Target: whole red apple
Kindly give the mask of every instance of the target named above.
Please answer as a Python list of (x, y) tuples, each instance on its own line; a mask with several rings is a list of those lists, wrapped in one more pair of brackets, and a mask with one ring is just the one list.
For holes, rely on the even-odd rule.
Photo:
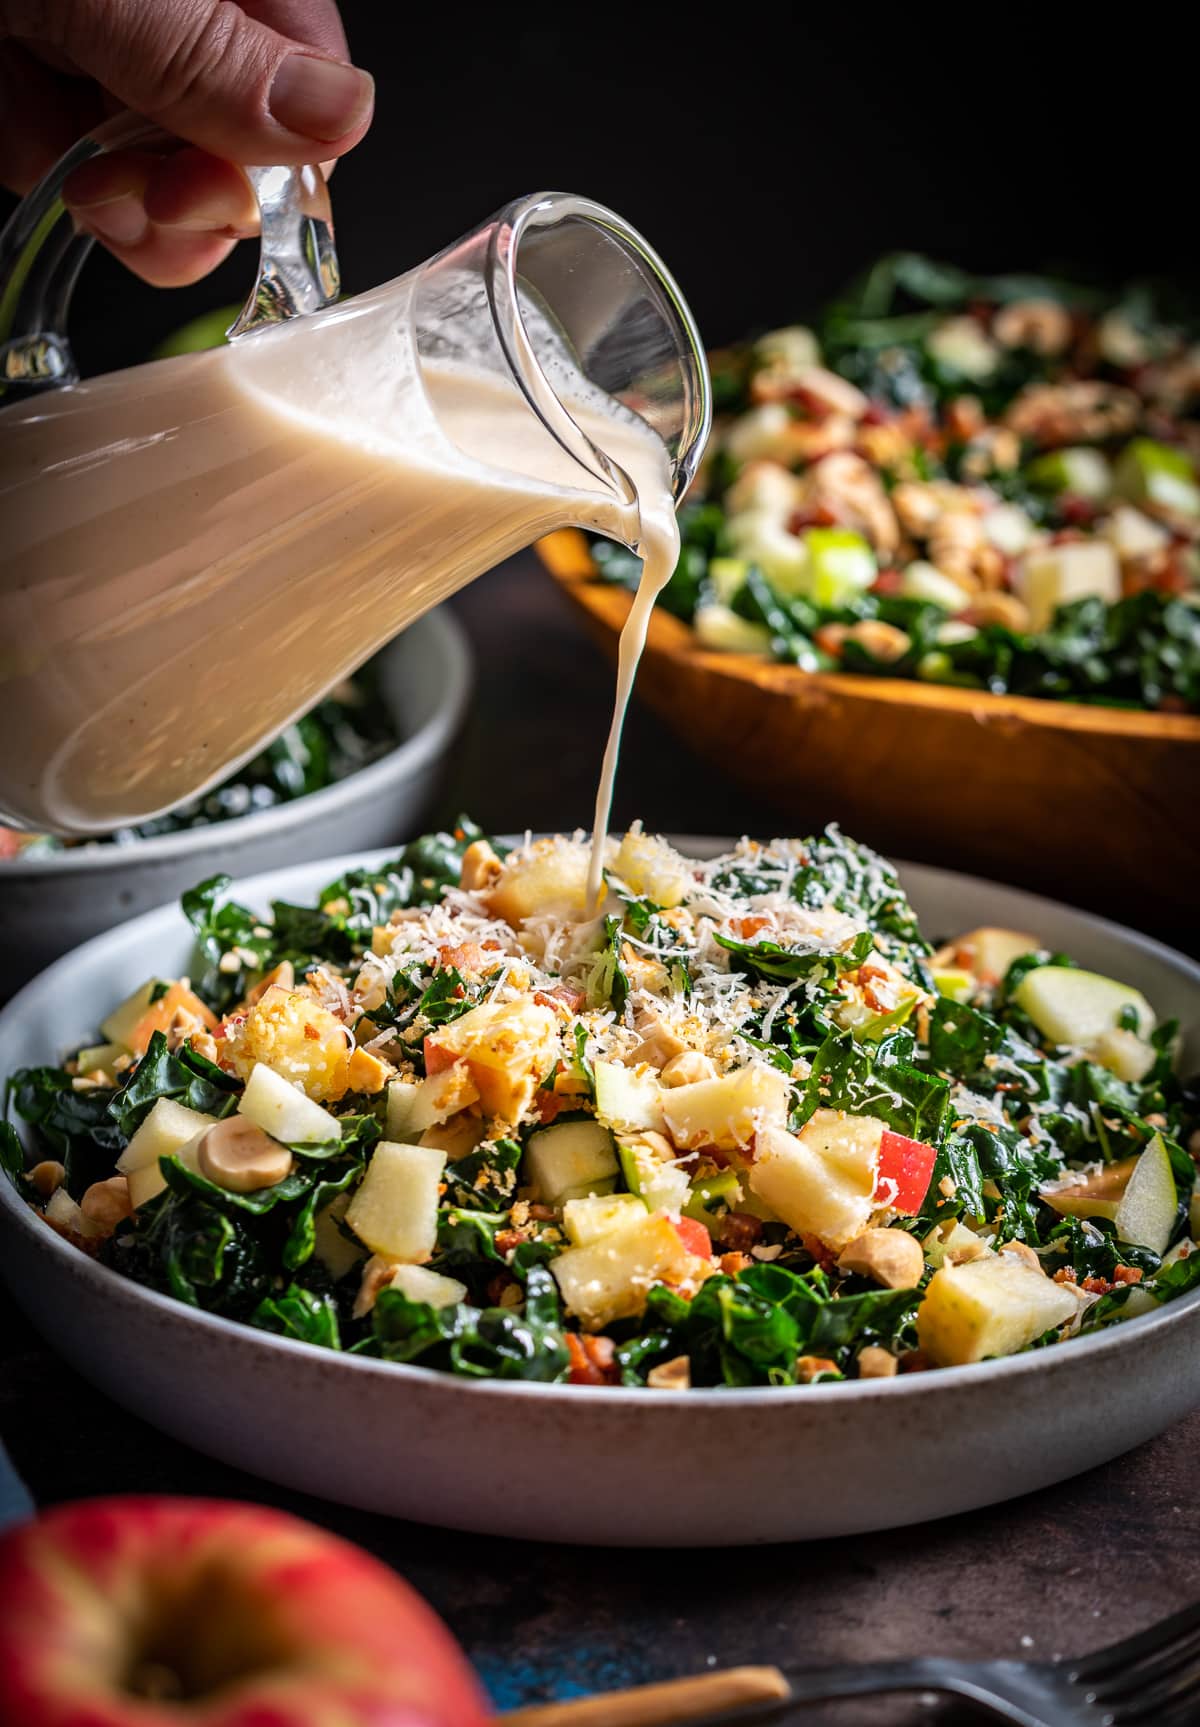
[(285, 1514), (240, 1503), (132, 1496), (63, 1505), (0, 1538), (0, 1727), (482, 1727), (492, 1717), (462, 1652), (433, 1612), (390, 1569), (355, 1547)]

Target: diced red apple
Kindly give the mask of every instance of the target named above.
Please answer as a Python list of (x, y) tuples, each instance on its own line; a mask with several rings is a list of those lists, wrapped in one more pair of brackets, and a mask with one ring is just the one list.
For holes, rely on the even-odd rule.
[(927, 1193), (937, 1154), (933, 1146), (885, 1128), (881, 1137), (873, 1202), (878, 1207), (887, 1207), (904, 1216), (913, 1216), (918, 1213)]

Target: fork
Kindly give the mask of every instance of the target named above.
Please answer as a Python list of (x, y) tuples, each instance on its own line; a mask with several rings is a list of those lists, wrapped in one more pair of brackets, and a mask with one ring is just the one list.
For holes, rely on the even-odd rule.
[(500, 1718), (503, 1727), (738, 1727), (800, 1720), (796, 1705), (857, 1695), (909, 1692), (953, 1694), (1012, 1727), (1193, 1727), (1200, 1719), (1200, 1605), (1196, 1604), (1134, 1636), (1081, 1658), (1047, 1662), (1003, 1660), (972, 1662), (937, 1657), (817, 1667), (743, 1667), (596, 1696), (519, 1709)]

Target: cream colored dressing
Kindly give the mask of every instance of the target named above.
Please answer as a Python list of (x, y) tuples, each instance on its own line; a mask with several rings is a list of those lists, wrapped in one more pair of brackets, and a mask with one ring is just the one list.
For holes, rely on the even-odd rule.
[(622, 722), (654, 598), (672, 570), (678, 548), (665, 447), (638, 417), (598, 400), (571, 404), (576, 423), (630, 476), (637, 500), (622, 504), (559, 446), (504, 375), (417, 364), (391, 306), (387, 346), (381, 345), (377, 308), (367, 299), (368, 316), (329, 320), (296, 348), (271, 338), (106, 376), (0, 414), (0, 502), (6, 525), (0, 557), (0, 806), (31, 824), (84, 835), (138, 820), (193, 795), (241, 763), (384, 642), (485, 569), (554, 528), (577, 524), (640, 547), (647, 559), (641, 589), (622, 638), (616, 705), (597, 798), (592, 880), (597, 895)]

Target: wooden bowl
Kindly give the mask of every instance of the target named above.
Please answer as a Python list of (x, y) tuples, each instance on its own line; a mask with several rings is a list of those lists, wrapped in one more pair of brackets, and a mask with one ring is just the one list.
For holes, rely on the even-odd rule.
[[(830, 818), (885, 851), (1017, 883), (1176, 938), (1196, 925), (1196, 862), (1200, 847), (1200, 717), (1149, 713), (970, 691), (898, 679), (807, 672), (756, 656), (704, 650), (685, 623), (658, 609), (653, 618), (636, 692), (691, 748), (781, 808), (790, 833), (808, 832)], [(567, 529), (540, 542), (538, 555), (582, 612), (592, 635), (613, 660), (631, 597), (624, 589), (597, 580), (585, 537)]]

